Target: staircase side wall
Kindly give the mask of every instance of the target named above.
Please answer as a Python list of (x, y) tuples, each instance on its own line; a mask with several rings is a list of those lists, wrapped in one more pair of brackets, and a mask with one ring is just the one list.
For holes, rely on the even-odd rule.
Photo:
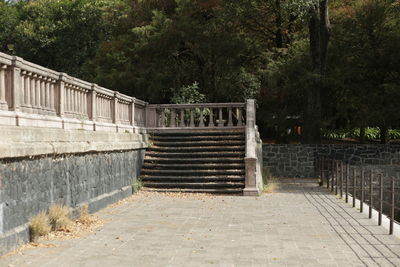
[(147, 136), (130, 133), (100, 133), (84, 131), (74, 131), (58, 130), (49, 135), (44, 133), (49, 130), (19, 127), (18, 129), (27, 135), (23, 138), (19, 135), (12, 136), (13, 128), (2, 128), (0, 132), (0, 147), (6, 148), (1, 150), (0, 156), (0, 255), (4, 254), (29, 240), (28, 222), (29, 218), (44, 210), (54, 203), (67, 205), (76, 213), (80, 206), (88, 204), (90, 212), (94, 212), (106, 206), (132, 194), (132, 186), (139, 176), (147, 143)]

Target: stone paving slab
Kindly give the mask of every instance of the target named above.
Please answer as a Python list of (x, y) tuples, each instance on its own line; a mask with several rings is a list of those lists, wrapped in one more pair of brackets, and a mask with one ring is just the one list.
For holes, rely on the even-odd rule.
[(183, 196), (148, 193), (140, 193), (132, 197), (124, 204), (102, 210), (98, 215), (108, 221), (103, 227), (94, 233), (79, 239), (50, 241), (58, 247), (26, 249), (22, 255), (14, 255), (0, 258), (0, 266), (139, 266), (400, 266), (400, 240), (393, 236), (389, 236), (384, 228), (376, 225), (363, 214), (337, 198), (324, 188), (318, 187), (316, 182), (311, 180), (286, 179), (280, 181), (278, 192), (256, 197), (188, 195)]

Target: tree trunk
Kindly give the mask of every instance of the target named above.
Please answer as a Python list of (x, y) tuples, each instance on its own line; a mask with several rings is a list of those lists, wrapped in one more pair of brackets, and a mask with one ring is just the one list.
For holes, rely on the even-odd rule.
[(365, 126), (361, 126), (360, 128), (360, 132), (359, 141), (362, 145), (363, 144), (365, 143)]
[(389, 142), (389, 130), (387, 126), (385, 125), (380, 127), (380, 140), (381, 144), (388, 144)]
[(306, 107), (304, 117), (304, 121), (302, 139), (303, 143), (320, 143), (320, 135), (322, 111), (321, 95), (321, 91), (323, 88), (323, 82), (326, 72), (328, 48), (330, 33), (330, 27), (328, 7), (329, 0), (318, 0), (311, 12), (309, 23), (309, 35), (310, 49), (313, 71), (315, 74), (315, 78), (311, 87), (307, 92)]

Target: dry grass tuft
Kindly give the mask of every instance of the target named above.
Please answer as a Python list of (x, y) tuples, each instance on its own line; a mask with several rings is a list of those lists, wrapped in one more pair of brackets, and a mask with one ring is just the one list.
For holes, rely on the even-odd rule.
[(52, 227), (52, 230), (57, 231), (68, 231), (72, 224), (72, 222), (70, 218), (70, 212), (68, 207), (63, 205), (55, 204), (54, 204), (49, 207), (48, 215), (49, 214), (50, 223)]
[(88, 207), (88, 205), (82, 205), (79, 211), (79, 217), (76, 221), (84, 225), (90, 225), (97, 221), (98, 220), (96, 216), (89, 214)]
[(30, 237), (31, 241), (35, 241), (41, 236), (47, 235), (50, 231), (51, 230), (51, 226), (49, 221), (49, 217), (47, 216), (46, 212), (42, 211), (35, 216), (31, 218), (30, 217), (29, 223)]
[(270, 178), (265, 186), (263, 191), (266, 193), (272, 193), (276, 192), (279, 188), (279, 186), (278, 182), (276, 178)]

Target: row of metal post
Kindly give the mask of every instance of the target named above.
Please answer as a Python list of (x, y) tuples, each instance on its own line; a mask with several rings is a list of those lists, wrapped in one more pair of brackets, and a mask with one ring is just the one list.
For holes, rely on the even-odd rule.
[[(362, 213), (365, 200), (365, 182), (366, 170), (361, 166), (351, 166), (342, 162), (342, 161), (325, 158), (319, 158), (317, 162), (320, 177), (322, 182), (326, 181), (326, 185), (328, 189), (333, 192), (341, 198), (345, 195), (345, 202), (348, 203), (349, 199), (349, 193), (352, 197), (352, 204), (354, 208), (356, 204), (357, 193), (359, 193), (360, 212)], [(375, 207), (378, 211), (378, 225), (382, 225), (383, 204), (386, 204), (390, 207), (389, 214), (390, 225), (389, 234), (393, 234), (393, 227), (395, 219), (395, 210), (399, 210), (395, 203), (395, 178), (390, 176), (390, 190), (384, 190), (384, 185), (383, 181), (384, 177), (383, 173), (376, 173), (371, 169), (369, 173), (369, 184), (368, 188), (369, 192), (369, 218), (372, 218), (372, 213), (374, 204), (374, 179), (377, 175), (379, 183), (379, 201)], [(384, 195), (386, 192), (390, 193), (390, 201), (384, 201)], [(360, 180), (357, 188), (357, 169), (359, 169), (360, 175)], [(350, 187), (349, 185), (349, 178), (352, 182)]]

